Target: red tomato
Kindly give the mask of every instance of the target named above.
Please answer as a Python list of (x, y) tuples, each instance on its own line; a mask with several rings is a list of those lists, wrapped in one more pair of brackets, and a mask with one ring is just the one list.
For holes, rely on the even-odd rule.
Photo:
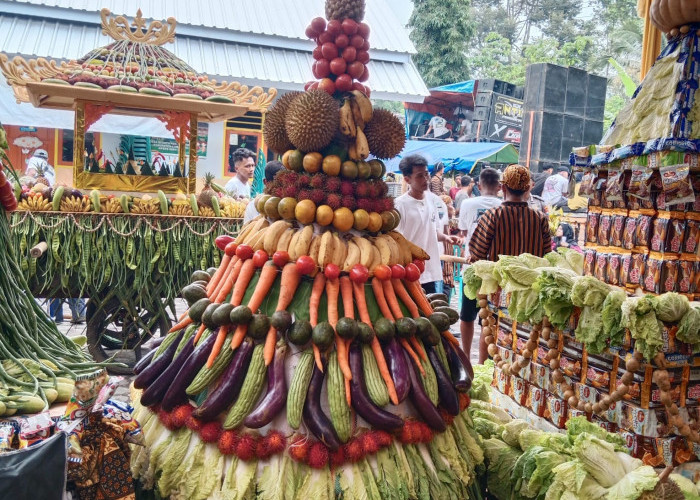
[(312, 52), (312, 55), (315, 60), (319, 60), (323, 59), (322, 50), (321, 51), (321, 46), (318, 46), (314, 48)]
[(402, 279), (404, 278), (406, 273), (405, 269), (402, 265), (398, 264), (396, 264), (392, 266), (391, 265), (392, 279)]
[(321, 49), (323, 57), (327, 60), (330, 61), (338, 57), (338, 47), (332, 42), (326, 42), (322, 45)]
[(418, 268), (421, 274), (425, 271), (425, 264), (423, 260), (419, 259), (414, 259), (413, 262)]
[(420, 277), (421, 273), (417, 265), (413, 263), (408, 263), (405, 268), (405, 280), (412, 282), (417, 281)]
[(355, 282), (359, 283), (363, 283), (367, 281), (369, 277), (369, 272), (367, 268), (361, 264), (355, 264), (351, 269), (349, 275), (350, 279)]
[(329, 62), (325, 59), (320, 59), (322, 60), (315, 61), (312, 66), (312, 71), (315, 77), (319, 79), (325, 78), (329, 76), (330, 72), (330, 66)]
[(269, 259), (269, 256), (265, 250), (260, 249), (255, 252), (253, 256), (253, 263), (256, 268), (262, 268), (266, 264)]
[(346, 35), (350, 36), (356, 34), (358, 30), (358, 23), (351, 18), (347, 18), (342, 21), (341, 26), (342, 26), (342, 30)]
[(340, 267), (335, 264), (330, 263), (325, 266), (324, 273), (327, 279), (336, 279), (339, 277), (340, 273)]
[(318, 32), (314, 31), (312, 26), (306, 27), (305, 34), (309, 39), (316, 40), (318, 36)]
[(220, 235), (215, 239), (215, 243), (219, 250), (224, 251), (227, 245), (235, 240), (234, 239), (234, 238), (228, 235)]
[(252, 246), (245, 244), (240, 244), (236, 249), (236, 255), (242, 260), (247, 260), (253, 257), (254, 252)]
[(358, 79), (360, 82), (364, 82), (368, 80), (369, 78), (369, 71), (367, 66), (366, 65), (362, 74)]
[(350, 44), (350, 40), (348, 36), (343, 33), (340, 33), (335, 39), (335, 44), (339, 49), (345, 48)]
[(323, 33), (326, 28), (326, 22), (324, 18), (320, 17), (315, 17), (317, 18), (312, 19), (310, 26), (312, 29), (318, 33)]
[(355, 47), (349, 46), (350, 47), (345, 47), (342, 51), (342, 57), (345, 61), (349, 63), (353, 62), (356, 58), (357, 54), (357, 50)]
[(351, 78), (348, 74), (344, 73), (337, 77), (335, 83), (337, 92), (346, 92), (352, 90), (353, 83)]
[(392, 269), (387, 265), (382, 264), (377, 266), (374, 270), (374, 276), (383, 281), (391, 279), (392, 275)]
[(330, 63), (330, 70), (334, 75), (338, 76), (344, 74), (346, 70), (347, 66), (347, 62), (341, 57), (335, 57)]
[(358, 49), (362, 48), (365, 42), (364, 38), (359, 35), (355, 35), (354, 34), (350, 40), (350, 45)]
[(298, 271), (302, 274), (310, 275), (316, 268), (316, 264), (313, 259), (309, 256), (299, 256), (296, 261)]
[(364, 64), (357, 60), (356, 60), (351, 63), (347, 65), (347, 72), (352, 78), (357, 79), (363, 74), (365, 68)]
[(276, 251), (273, 255), (272, 259), (274, 264), (281, 268), (288, 263), (290, 259), (289, 255), (287, 251)]
[(370, 31), (370, 27), (366, 23), (362, 22), (360, 24), (359, 22), (357, 33), (365, 39), (369, 38)]
[(225, 253), (230, 257), (232, 257), (236, 255), (238, 245), (234, 242), (233, 241), (226, 245), (224, 249)]
[(331, 33), (328, 31), (323, 31), (325, 32), (319, 34), (318, 41), (319, 43), (323, 44), (327, 43), (332, 42), (334, 41), (335, 35)]
[(318, 83), (317, 87), (321, 90), (323, 90), (332, 96), (335, 92), (336, 90), (334, 81), (329, 78), (324, 78)]
[(327, 32), (331, 33), (334, 37), (335, 36), (341, 33), (342, 29), (342, 25), (340, 20), (332, 20), (328, 22), (327, 27)]

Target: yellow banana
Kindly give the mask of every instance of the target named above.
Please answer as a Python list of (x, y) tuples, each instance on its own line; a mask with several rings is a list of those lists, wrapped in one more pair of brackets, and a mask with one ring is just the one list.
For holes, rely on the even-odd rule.
[(284, 220), (280, 220), (275, 222), (267, 229), (263, 243), (263, 248), (268, 254), (270, 256), (274, 253), (277, 247), (277, 244), (283, 232), (291, 227), (291, 223)]
[(380, 253), (377, 247), (373, 245), (370, 245), (372, 255), (372, 259), (368, 267), (369, 271), (372, 273), (376, 267), (382, 263)]
[(421, 260), (429, 260), (430, 256), (421, 248), (409, 241), (404, 236), (399, 233), (395, 231), (391, 231), (386, 233), (395, 240), (400, 247), (405, 245), (409, 250), (411, 252), (412, 258), (417, 258)]
[(301, 230), (300, 234), (296, 243), (296, 247), (295, 252), (298, 257), (308, 255), (310, 245), (313, 237), (314, 229), (313, 225), (307, 225)]
[(335, 251), (335, 243), (332, 231), (327, 231), (322, 235), (321, 239), (318, 258), (318, 263), (321, 270), (323, 270), (327, 264), (332, 263), (332, 259)]
[(335, 246), (334, 251), (332, 258), (332, 262), (336, 265), (341, 269), (347, 254), (347, 245), (345, 241), (339, 237), (338, 233), (333, 233), (334, 245)]
[(386, 242), (390, 249), (391, 254), (390, 265), (399, 264), (405, 265), (408, 262), (404, 262), (403, 255), (397, 243), (389, 236), (385, 234), (382, 234), (377, 237)]
[(292, 228), (288, 228), (282, 234), (279, 239), (277, 245), (276, 251), (288, 251), (290, 242), (293, 236), (296, 232), (296, 229)]
[(355, 143), (351, 143), (348, 147), (348, 156), (351, 160), (355, 161), (359, 161), (361, 159), (358, 154), (356, 145)]
[(354, 138), (356, 134), (356, 127), (349, 99), (345, 99), (344, 103), (339, 112), (340, 116), (340, 124), (339, 128), (341, 133), (346, 136)]
[(311, 244), (309, 248), (309, 255), (313, 260), (316, 264), (318, 269), (319, 263), (319, 255), (321, 239), (320, 235), (313, 236)]
[(366, 159), (369, 155), (369, 149), (368, 142), (364, 133), (360, 127), (358, 126), (356, 130), (356, 141), (355, 143), (356, 153), (360, 160)]
[(381, 238), (374, 238), (373, 242), (375, 247), (378, 249), (380, 256), (381, 264), (389, 265), (392, 260), (391, 250), (389, 246), (386, 241)]
[(342, 266), (342, 271), (349, 272), (352, 267), (360, 262), (360, 249), (358, 245), (353, 241), (349, 241), (347, 246), (348, 248), (347, 255), (344, 262)]
[(290, 240), (288, 248), (288, 252), (290, 256), (290, 260), (296, 261), (295, 260), (302, 255), (296, 253), (297, 243), (302, 233), (302, 229), (298, 229), (292, 236), (291, 240)]
[(373, 110), (372, 105), (370, 99), (366, 97), (364, 93), (358, 90), (351, 91), (353, 96), (352, 99), (357, 103), (359, 108), (361, 112), (362, 117), (365, 124), (371, 120), (373, 114)]
[(353, 119), (356, 126), (361, 130), (365, 128), (365, 122), (363, 118), (361, 110), (359, 105), (355, 99), (349, 99), (350, 105), (352, 112)]
[(353, 237), (353, 240), (356, 243), (360, 250), (360, 263), (369, 269), (373, 257), (372, 250), (373, 245), (367, 240), (361, 237)]
[(269, 227), (264, 227), (251, 237), (247, 244), (251, 246), (255, 252), (256, 251), (262, 249), (264, 244), (264, 240), (266, 233), (269, 229)]
[(261, 227), (264, 220), (265, 220), (262, 215), (260, 215), (254, 219), (244, 226), (239, 234), (235, 240), (235, 243), (239, 245), (245, 243), (249, 236), (253, 234)]

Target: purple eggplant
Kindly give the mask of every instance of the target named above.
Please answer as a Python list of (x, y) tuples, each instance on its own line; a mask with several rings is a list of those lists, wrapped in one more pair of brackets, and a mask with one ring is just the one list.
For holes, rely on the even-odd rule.
[(323, 411), (320, 402), (324, 376), (324, 372), (321, 372), (315, 364), (314, 365), (312, 376), (303, 409), (303, 419), (308, 429), (317, 439), (325, 444), (330, 450), (335, 451), (341, 447), (342, 445), (336, 433), (332, 423)]
[[(443, 338), (443, 346), (445, 350), (449, 365), (451, 378), (455, 388), (459, 392), (465, 393), (470, 390), (472, 383), (472, 376), (469, 375), (468, 369), (459, 353), (465, 354), (459, 349), (451, 345), (447, 340)], [(468, 367), (471, 368), (471, 364), (467, 359)]]
[(135, 388), (142, 389), (151, 385), (169, 365), (173, 358), (179, 344), (184, 334), (185, 330), (183, 329), (172, 342), (163, 352), (159, 357), (155, 359), (145, 368), (137, 376), (134, 380), (134, 384)]
[(438, 390), (440, 405), (449, 413), (454, 416), (458, 415), (460, 411), (458, 397), (452, 382), (437, 354), (433, 346), (426, 344), (425, 347), (430, 363), (436, 375), (438, 386)]
[(404, 355), (403, 349), (394, 337), (383, 344), (383, 352), (392, 378), (394, 383), (399, 402), (404, 401), (408, 395), (411, 387), (407, 364)]
[(181, 367), (165, 394), (161, 403), (161, 407), (166, 411), (170, 411), (180, 404), (187, 402), (188, 398), (186, 393), (186, 389), (196, 376), (207, 360), (212, 350), (218, 336), (218, 332), (213, 332), (203, 341), (201, 341), (192, 354)]
[[(425, 391), (422, 382), (418, 377), (417, 370), (412, 360), (407, 359), (409, 375), (411, 383), (410, 399), (416, 409), (426, 423), (434, 430), (441, 432), (446, 431), (446, 425), (441, 415), (428, 396)], [(404, 355), (408, 358), (408, 353)]]
[(165, 395), (174, 379), (177, 375), (180, 369), (186, 361), (193, 353), (195, 349), (194, 343), (188, 339), (178, 354), (154, 382), (144, 390), (141, 396), (141, 404), (148, 407), (153, 406), (160, 403)]
[(352, 405), (360, 416), (364, 419), (371, 425), (376, 428), (387, 431), (392, 431), (403, 426), (403, 419), (392, 413), (384, 410), (374, 404), (368, 394), (363, 373), (362, 356), (362, 352), (358, 342), (354, 342), (351, 347), (349, 355), (349, 361), (350, 369), (353, 375), (350, 383), (351, 397)]
[(285, 406), (287, 398), (287, 386), (285, 372), (285, 360), (288, 348), (286, 343), (281, 343), (276, 350), (273, 363), (268, 366), (268, 388), (267, 393), (258, 406), (244, 419), (244, 426), (257, 429), (263, 427), (271, 422), (282, 410)]
[(134, 374), (138, 375), (140, 373), (150, 364), (158, 348), (162, 343), (165, 337), (159, 337), (151, 343), (151, 350), (136, 363), (133, 369)]
[(215, 419), (218, 415), (229, 407), (236, 400), (238, 396), (245, 378), (245, 373), (250, 363), (254, 347), (253, 343), (250, 339), (246, 339), (236, 351), (228, 366), (222, 376), (219, 383), (207, 397), (203, 403), (194, 411), (193, 415), (198, 418), (206, 421)]

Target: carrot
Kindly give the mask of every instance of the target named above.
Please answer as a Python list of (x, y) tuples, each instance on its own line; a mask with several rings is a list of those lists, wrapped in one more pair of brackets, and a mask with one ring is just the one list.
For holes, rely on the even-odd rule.
[(231, 272), (227, 275), (225, 280), (223, 286), (220, 287), (218, 294), (213, 302), (217, 303), (221, 303), (231, 291), (240, 273), (242, 266), (243, 262), (239, 259), (233, 266)]
[(397, 319), (404, 318), (403, 313), (399, 305), (394, 289), (390, 280), (386, 280), (382, 282), (384, 294), (385, 299), (389, 306), (395, 318)]
[(396, 295), (404, 304), (409, 311), (411, 317), (415, 319), (419, 317), (419, 313), (418, 308), (416, 304), (410, 296), (403, 283), (400, 279), (392, 279), (391, 282)]
[(247, 305), (253, 312), (257, 311), (270, 291), (278, 273), (277, 266), (269, 262), (268, 264), (264, 265), (261, 271), (260, 276), (254, 291)]
[(168, 332), (169, 333), (179, 330), (188, 326), (193, 322), (192, 318), (189, 316), (185, 316), (184, 318), (171, 328)]
[(217, 285), (208, 296), (212, 301), (218, 296), (220, 291), (225, 284), (228, 279), (231, 275), (233, 270), (233, 263), (232, 265), (233, 259), (222, 276), (222, 278)]
[(340, 279), (340, 290), (343, 304), (344, 308), (344, 316), (353, 319), (355, 318), (354, 310), (353, 297), (353, 293), (352, 282), (348, 276), (342, 276)]
[(275, 327), (271, 326), (267, 334), (265, 341), (263, 355), (264, 353), (265, 366), (269, 366), (269, 365), (273, 360), (275, 351), (275, 347), (277, 340), (277, 331)]
[(193, 339), (193, 344), (195, 344), (196, 345), (203, 333), (206, 328), (206, 326), (203, 322), (198, 329)]
[[(399, 402), (394, 383), (392, 379), (379, 341), (376, 336), (372, 338), (371, 347), (377, 362), (380, 374), (386, 385), (391, 400), (394, 405), (398, 405)], [(366, 324), (371, 325), (371, 319), (367, 307), (364, 286), (362, 283), (353, 283), (353, 289), (354, 295), (361, 321), (365, 322)]]
[(427, 361), (428, 359), (422, 344), (421, 343), (416, 336), (410, 338), (410, 342), (413, 347), (415, 351), (420, 357), (423, 361)]
[(232, 337), (230, 346), (232, 351), (233, 350), (237, 349), (242, 343), (245, 338), (247, 332), (248, 324), (239, 324), (236, 329)]
[(460, 341), (450, 332), (446, 330), (446, 331), (442, 332), (442, 334), (446, 339), (449, 342), (456, 347), (461, 347)]
[(392, 313), (387, 304), (382, 285), (381, 281), (376, 278), (372, 278), (372, 288), (379, 307), (381, 312), (383, 316), (390, 320), (394, 321), (394, 317)]
[(241, 305), (245, 294), (245, 292), (255, 271), (255, 267), (252, 259), (248, 259), (243, 264), (237, 281), (234, 286), (230, 304), (237, 306)]
[(407, 290), (413, 298), (419, 308), (426, 316), (430, 316), (433, 312), (433, 309), (429, 302), (425, 296), (422, 289), (417, 281), (413, 282), (408, 282)]
[(206, 289), (207, 293), (210, 294), (215, 289), (219, 282), (222, 278), (224, 273), (227, 269), (232, 257), (226, 254), (225, 253), (219, 267), (208, 283)]
[[(335, 279), (326, 280), (326, 291), (328, 307), (328, 320), (334, 330), (338, 322), (338, 307), (339, 281), (336, 277)], [(335, 337), (338, 362), (344, 377), (347, 381), (352, 379), (352, 373), (349, 366), (348, 355), (346, 351), (346, 345), (344, 339), (340, 338), (336, 330)]]
[(296, 263), (290, 262), (285, 265), (282, 271), (280, 287), (280, 292), (276, 311), (286, 310), (293, 300), (295, 293), (301, 280), (301, 275), (298, 270)]
[(316, 365), (319, 370), (319, 371), (323, 372), (323, 365), (320, 351), (317, 345), (312, 343), (313, 352)]
[(425, 375), (425, 371), (422, 365), (419, 357), (413, 349), (406, 339), (402, 338), (398, 340), (404, 348), (408, 353), (414, 361), (422, 375), (426, 376)]
[(211, 368), (216, 358), (220, 352), (225, 340), (229, 330), (229, 325), (225, 325), (220, 327), (214, 345), (206, 363), (206, 368)]
[(310, 322), (312, 327), (315, 327), (318, 323), (318, 310), (321, 296), (325, 288), (326, 279), (324, 274), (319, 272), (315, 277), (310, 298), (309, 307)]

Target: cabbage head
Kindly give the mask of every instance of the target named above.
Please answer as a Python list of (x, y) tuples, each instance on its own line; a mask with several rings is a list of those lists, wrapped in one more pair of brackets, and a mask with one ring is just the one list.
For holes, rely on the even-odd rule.
[(689, 302), (686, 296), (673, 292), (665, 293), (653, 299), (656, 316), (662, 322), (674, 323), (680, 321), (690, 308)]

